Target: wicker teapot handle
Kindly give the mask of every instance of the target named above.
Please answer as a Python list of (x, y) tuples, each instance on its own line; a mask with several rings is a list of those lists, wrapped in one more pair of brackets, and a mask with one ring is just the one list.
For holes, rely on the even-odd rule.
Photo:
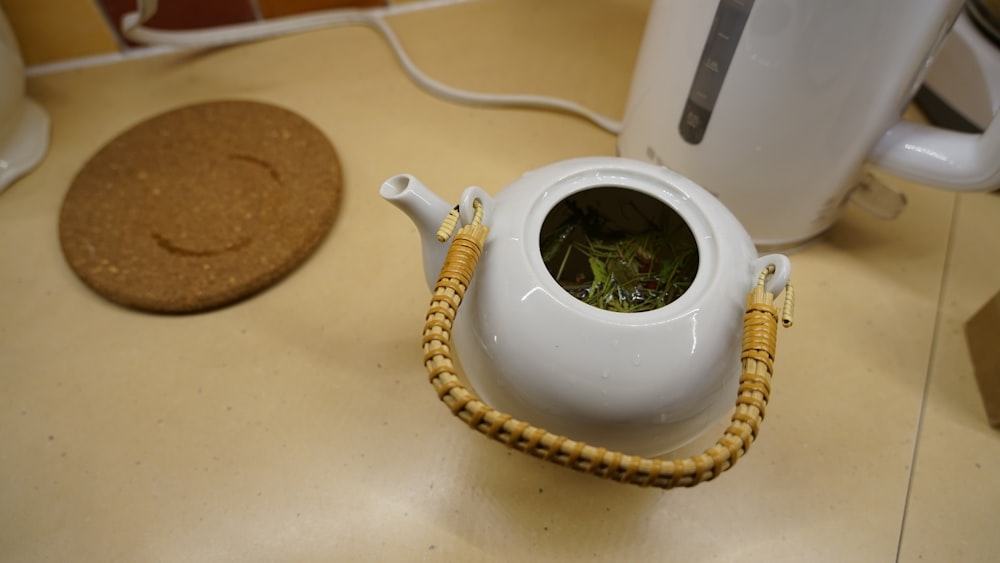
[[(575, 470), (624, 483), (668, 489), (679, 486), (689, 487), (714, 478), (731, 467), (747, 450), (758, 434), (769, 396), (775, 348), (778, 314), (773, 305), (774, 295), (765, 290), (764, 285), (768, 272), (761, 273), (760, 281), (749, 294), (743, 329), (742, 370), (735, 410), (731, 423), (715, 444), (700, 454), (686, 459), (665, 460), (626, 454), (591, 445), (549, 432), (490, 407), (465, 387), (457, 376), (452, 358), (451, 329), (465, 292), (469, 286), (489, 228), (476, 220), (458, 230), (451, 245), (432, 296), (423, 331), (424, 363), (431, 382), (440, 399), (453, 413), (470, 427), (490, 438), (529, 455), (556, 463)], [(785, 325), (790, 325), (790, 311), (786, 311)], [(789, 290), (786, 294), (786, 304), (791, 304)]]

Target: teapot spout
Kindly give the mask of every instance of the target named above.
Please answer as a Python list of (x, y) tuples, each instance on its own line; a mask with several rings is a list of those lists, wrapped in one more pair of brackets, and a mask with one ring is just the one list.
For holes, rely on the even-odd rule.
[(438, 274), (447, 252), (448, 245), (438, 242), (436, 236), (439, 226), (453, 207), (435, 194), (414, 176), (407, 174), (399, 174), (385, 181), (378, 192), (387, 201), (406, 213), (416, 226), (421, 240), (425, 278), (429, 288), (434, 288)]

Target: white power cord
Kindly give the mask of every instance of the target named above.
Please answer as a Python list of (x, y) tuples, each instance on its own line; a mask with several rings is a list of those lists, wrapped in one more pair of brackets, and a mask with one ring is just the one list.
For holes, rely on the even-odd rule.
[(621, 132), (621, 123), (568, 100), (546, 96), (522, 94), (490, 94), (467, 91), (446, 85), (424, 74), (410, 59), (395, 33), (384, 18), (388, 16), (476, 0), (429, 0), (369, 9), (339, 9), (281, 18), (260, 22), (227, 25), (204, 30), (189, 30), (179, 31), (155, 29), (144, 26), (157, 12), (157, 0), (137, 0), (137, 11), (126, 14), (122, 20), (123, 34), (129, 39), (144, 44), (194, 48), (213, 47), (263, 39), (293, 33), (339, 25), (363, 25), (378, 31), (391, 47), (406, 74), (416, 83), (427, 91), (446, 100), (463, 104), (488, 107), (521, 107), (561, 112), (576, 115), (615, 135)]

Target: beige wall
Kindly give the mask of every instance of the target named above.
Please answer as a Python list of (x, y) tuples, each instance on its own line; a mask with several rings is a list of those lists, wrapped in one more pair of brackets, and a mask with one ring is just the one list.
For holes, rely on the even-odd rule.
[(18, 37), (25, 63), (32, 65), (115, 52), (119, 49), (118, 41), (110, 29), (102, 13), (93, 0), (0, 0), (1, 5)]

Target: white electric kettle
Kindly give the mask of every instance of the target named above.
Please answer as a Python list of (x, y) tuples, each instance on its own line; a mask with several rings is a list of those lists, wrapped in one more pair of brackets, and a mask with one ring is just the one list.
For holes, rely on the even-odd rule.
[(962, 134), (900, 120), (935, 53), (965, 3), (961, 0), (754, 0), (655, 0), (649, 15), (618, 146), (620, 155), (663, 164), (690, 178), (718, 196), (733, 211), (759, 246), (787, 246), (803, 242), (829, 229), (856, 187), (865, 186), (866, 161), (891, 174), (933, 186), (955, 190), (987, 190), (1000, 186), (1000, 121), (995, 117), (983, 135)]

